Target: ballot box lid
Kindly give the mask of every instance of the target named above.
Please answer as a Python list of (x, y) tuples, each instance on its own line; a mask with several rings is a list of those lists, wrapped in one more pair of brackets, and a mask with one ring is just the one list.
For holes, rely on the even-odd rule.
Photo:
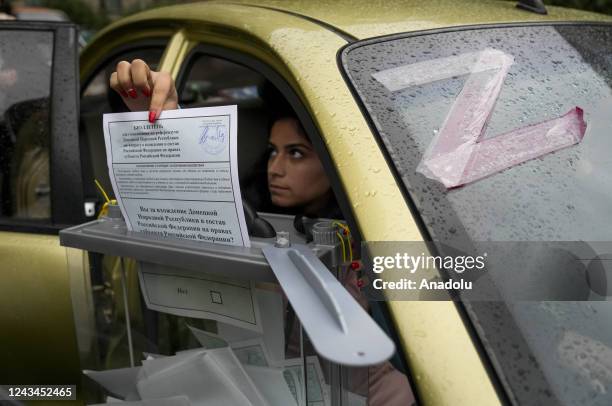
[[(121, 218), (101, 218), (101, 219), (61, 230), (59, 234), (61, 245), (97, 253), (130, 258), (137, 260), (164, 265), (174, 268), (188, 269), (240, 279), (265, 282), (276, 281), (275, 276), (262, 252), (263, 247), (274, 245), (277, 239), (251, 237), (251, 247), (240, 247), (174, 238), (166, 238), (150, 234), (129, 231)], [(275, 230), (289, 232), (291, 243), (306, 244), (305, 236), (294, 230), (293, 217), (284, 215), (263, 213), (261, 215), (274, 226)], [(310, 247), (323, 263), (331, 265), (337, 261), (337, 247), (310, 243)]]

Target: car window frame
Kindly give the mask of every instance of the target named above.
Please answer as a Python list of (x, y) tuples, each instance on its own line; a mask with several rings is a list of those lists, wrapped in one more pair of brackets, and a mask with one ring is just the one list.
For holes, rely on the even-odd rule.
[(56, 234), (68, 225), (77, 224), (85, 220), (84, 215), (79, 148), (79, 134), (78, 121), (79, 117), (78, 48), (78, 29), (74, 23), (67, 22), (17, 21), (11, 20), (0, 23), (0, 32), (5, 30), (20, 31), (44, 31), (53, 33), (53, 53), (51, 71), (49, 135), (50, 151), (49, 167), (50, 177), (51, 218), (42, 220), (0, 217), (0, 231), (48, 234)]
[(296, 92), (286, 79), (272, 66), (258, 58), (244, 52), (222, 46), (211, 44), (198, 40), (185, 56), (182, 61), (176, 77), (177, 91), (182, 91), (193, 60), (203, 55), (219, 58), (244, 66), (255, 71), (272, 83), (289, 103), (295, 112), (322, 163), (324, 170), (327, 175), (336, 200), (356, 242), (355, 247), (359, 251), (362, 238), (352, 208), (335, 166), (327, 149), (322, 135), (318, 129), (312, 116)]

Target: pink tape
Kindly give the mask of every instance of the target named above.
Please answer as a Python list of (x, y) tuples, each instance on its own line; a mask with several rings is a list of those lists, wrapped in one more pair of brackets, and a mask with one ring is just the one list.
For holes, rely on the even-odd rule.
[[(428, 148), (416, 170), (432, 179), (440, 181), (447, 188), (457, 187), (477, 180), (526, 161), (575, 144), (581, 141), (586, 130), (582, 109), (576, 107), (562, 117), (515, 130), (489, 139), (483, 139), (489, 119), (493, 111), (506, 76), (513, 62), (513, 57), (502, 53), (494, 54), (488, 51), (483, 51), (482, 56), (473, 71), (479, 73), (471, 75), (467, 80), (437, 136)], [(476, 67), (485, 63), (487, 67), (491, 67), (491, 55), (497, 58), (498, 66), (487, 71)]]
[(583, 118), (583, 110), (576, 106), (562, 117), (526, 127), (476, 143), (471, 159), (466, 167), (462, 178), (457, 186), (475, 181), (518, 164), (578, 143), (583, 139), (586, 129), (586, 124)]

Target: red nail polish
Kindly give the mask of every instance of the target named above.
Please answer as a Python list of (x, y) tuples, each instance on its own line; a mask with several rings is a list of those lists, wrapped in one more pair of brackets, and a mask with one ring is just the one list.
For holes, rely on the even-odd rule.
[(129, 97), (128, 93), (124, 90), (120, 90), (120, 94), (124, 97), (127, 98)]
[(146, 97), (150, 97), (151, 95), (151, 94), (150, 90), (145, 88), (145, 89), (142, 90), (143, 95)]
[(136, 97), (137, 99), (137, 93), (135, 89), (130, 89), (129, 88), (128, 93), (130, 97), (135, 99)]
[(155, 111), (151, 111), (150, 110), (148, 119), (150, 123), (154, 123), (156, 118), (156, 113)]
[(364, 285), (365, 284), (363, 280), (362, 279), (358, 279), (360, 280), (357, 280), (357, 286), (360, 288), (362, 288)]
[(352, 262), (351, 262), (350, 266), (352, 270), (356, 270), (359, 269), (360, 265), (359, 262), (355, 261), (354, 261)]

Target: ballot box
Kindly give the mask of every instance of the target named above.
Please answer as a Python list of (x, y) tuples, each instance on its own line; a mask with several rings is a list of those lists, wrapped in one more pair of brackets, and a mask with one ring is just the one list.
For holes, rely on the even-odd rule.
[[(107, 214), (97, 220), (60, 231), (61, 244), (85, 255), (68, 255), (68, 261), (87, 261), (89, 271), (81, 275), (71, 275), (76, 329), (81, 361), (83, 396), (87, 404), (122, 403), (133, 405), (318, 405), (366, 405), (372, 394), (372, 374), (392, 367), (388, 361), (395, 352), (394, 343), (372, 318), (366, 300), (360, 296), (355, 263), (349, 256), (350, 242), (344, 223), (328, 219), (308, 220), (301, 231), (296, 230), (293, 216), (259, 213), (248, 221), (264, 224), (266, 232), (250, 230), (250, 247), (236, 246), (177, 238), (167, 238), (148, 233), (129, 231), (118, 207), (111, 205)], [(68, 266), (76, 270), (84, 267)]]

